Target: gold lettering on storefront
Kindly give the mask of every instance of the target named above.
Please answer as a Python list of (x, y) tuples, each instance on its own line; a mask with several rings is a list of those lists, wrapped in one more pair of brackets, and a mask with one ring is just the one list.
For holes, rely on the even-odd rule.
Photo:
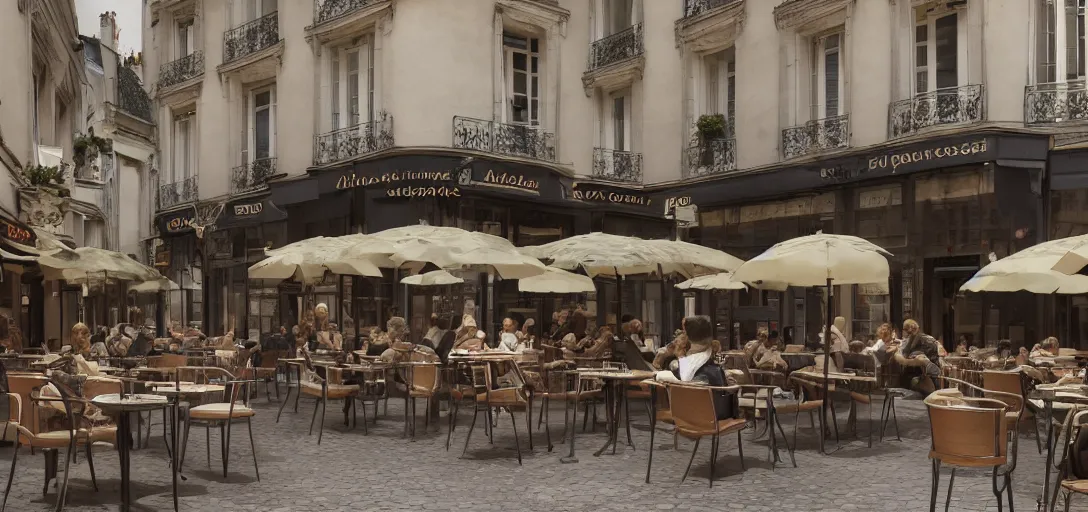
[[(988, 144), (986, 138), (975, 141), (923, 150), (898, 153), (873, 157), (868, 160), (868, 171), (873, 171), (891, 168), (894, 173), (899, 167), (908, 164), (961, 156), (971, 156), (988, 152)], [(821, 175), (825, 177), (832, 173), (821, 170)]]
[(673, 213), (676, 208), (683, 208), (691, 205), (692, 201), (690, 196), (681, 196), (677, 197), (670, 197), (665, 200), (664, 209), (664, 214), (669, 215)]
[(376, 176), (360, 176), (353, 172), (349, 174), (342, 175), (337, 179), (336, 186), (336, 190), (343, 190), (379, 184), (388, 184), (403, 181), (452, 181), (452, 171), (405, 171), (392, 171)]
[(428, 187), (395, 187), (387, 190), (387, 197), (408, 198), (422, 198), (433, 197), (444, 198), (461, 197), (461, 193), (459, 187), (435, 186)]
[(251, 204), (237, 205), (233, 208), (235, 216), (248, 216), (260, 214), (263, 210), (263, 203), (255, 203)]
[(614, 192), (609, 192), (601, 190), (589, 190), (587, 191), (575, 190), (571, 192), (574, 199), (585, 201), (604, 202), (615, 204), (620, 204), (644, 206), (650, 205), (652, 201), (649, 197), (630, 194), (626, 194)]
[(528, 179), (524, 176), (506, 172), (498, 173), (493, 170), (488, 170), (484, 176), (483, 183), (487, 184), (525, 190), (535, 192), (539, 190), (539, 184), (536, 180)]

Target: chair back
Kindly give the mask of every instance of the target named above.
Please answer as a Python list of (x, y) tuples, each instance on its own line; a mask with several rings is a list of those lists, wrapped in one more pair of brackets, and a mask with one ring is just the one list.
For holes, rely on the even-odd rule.
[(412, 366), (412, 387), (417, 389), (428, 390), (433, 393), (437, 391), (440, 383), (440, 376), (439, 365), (435, 364), (416, 364)]
[(959, 396), (934, 393), (924, 400), (929, 413), (932, 439), (932, 458), (955, 461), (959, 465), (976, 460), (980, 462), (989, 461), (989, 465), (997, 465), (1004, 464), (1007, 452), (1007, 438), (1008, 424), (1005, 418), (1006, 408), (1000, 401), (985, 399), (967, 400)]
[(717, 416), (713, 398), (713, 390), (708, 387), (677, 384), (668, 384), (667, 387), (670, 406), (675, 424), (678, 429), (690, 431), (716, 431)]
[(124, 384), (122, 380), (103, 378), (89, 378), (85, 383), (83, 387), (83, 397), (89, 400), (101, 395), (110, 394), (118, 394), (122, 393)]
[(1023, 403), (1023, 384), (1021, 372), (991, 371), (984, 371), (982, 374), (983, 388), (988, 391), (995, 391), (1012, 394), (1021, 397), (1020, 403), (1010, 404), (1010, 412), (1018, 412)]
[(259, 366), (261, 368), (269, 368), (273, 369), (277, 368), (278, 360), (284, 356), (285, 351), (281, 350), (261, 350), (261, 362)]
[(181, 366), (186, 366), (188, 359), (186, 356), (177, 354), (163, 354), (158, 356), (151, 356), (147, 358), (147, 365), (151, 368), (175, 368)]
[(22, 426), (26, 428), (31, 432), (35, 434), (40, 433), (40, 428), (34, 412), (36, 405), (30, 398), (31, 394), (49, 382), (48, 378), (41, 374), (12, 373), (8, 375), (9, 392), (20, 395), (22, 406)]

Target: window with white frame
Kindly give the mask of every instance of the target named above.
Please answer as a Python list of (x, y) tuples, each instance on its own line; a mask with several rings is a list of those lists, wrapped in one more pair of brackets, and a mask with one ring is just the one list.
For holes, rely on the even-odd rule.
[(270, 14), (278, 10), (278, 0), (227, 0), (229, 5), (228, 10), (232, 22), (232, 26), (236, 27)]
[(959, 13), (952, 12), (943, 14), (926, 16), (917, 22), (915, 28), (915, 53), (914, 57), (915, 73), (915, 94), (934, 91), (940, 89), (958, 87), (959, 83)]
[(194, 136), (195, 112), (188, 111), (174, 115), (173, 134), (174, 145), (173, 150), (172, 175), (167, 183), (174, 183), (182, 181), (195, 175), (195, 151)]
[(631, 92), (629, 88), (606, 95), (605, 109), (607, 114), (604, 133), (605, 147), (617, 151), (631, 151), (631, 127), (632, 123), (631, 100)]
[(245, 109), (246, 113), (245, 120), (246, 131), (242, 156), (243, 163), (250, 163), (254, 161), (273, 157), (275, 156), (276, 128), (276, 92), (275, 85), (252, 90), (247, 94)]
[(354, 46), (331, 49), (330, 64), (330, 86), (329, 90), (330, 110), (330, 123), (333, 130), (353, 126), (372, 121), (373, 105), (373, 47), (369, 36), (363, 38), (361, 43)]
[(730, 123), (734, 119), (735, 109), (736, 64), (734, 47), (707, 55), (703, 59), (705, 84), (703, 114), (723, 114)]
[[(1036, 25), (1037, 41), (1036, 58), (1037, 66), (1036, 83), (1050, 83), (1062, 80), (1077, 80), (1085, 78), (1086, 52), (1086, 35), (1085, 16), (1086, 0), (1038, 0), (1037, 20)], [(1063, 38), (1065, 42), (1060, 42), (1058, 38)]]
[(179, 59), (190, 55), (194, 50), (194, 39), (195, 35), (193, 18), (188, 18), (178, 22), (176, 28), (176, 50), (175, 59)]
[(843, 33), (840, 31), (812, 38), (812, 53), (811, 57), (812, 71), (810, 90), (811, 120), (840, 116), (843, 112), (844, 101), (842, 97), (843, 69), (842, 51)]
[(635, 18), (635, 13), (634, 0), (603, 0), (605, 15), (605, 29), (604, 36), (615, 34), (631, 27), (636, 23)]
[(540, 53), (540, 42), (538, 38), (522, 36), (504, 32), (503, 36), (504, 66), (504, 93), (505, 97), (504, 118), (505, 122), (535, 126), (540, 124), (540, 111), (541, 105), (540, 84), (542, 65)]

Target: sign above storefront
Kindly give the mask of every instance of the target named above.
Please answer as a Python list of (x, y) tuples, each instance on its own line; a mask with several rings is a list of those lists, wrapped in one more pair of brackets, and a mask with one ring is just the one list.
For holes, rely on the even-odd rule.
[(247, 198), (226, 205), (216, 224), (216, 229), (226, 229), (251, 226), (286, 220), (287, 214), (274, 203), (270, 197), (262, 198)]
[(162, 235), (178, 235), (188, 233), (194, 231), (193, 223), (196, 218), (196, 210), (192, 207), (188, 207), (180, 210), (163, 214), (158, 217), (157, 222), (159, 230)]
[(571, 198), (583, 202), (642, 207), (648, 207), (655, 204), (649, 195), (641, 191), (608, 186), (595, 183), (577, 182), (571, 186)]
[(37, 237), (31, 228), (6, 219), (0, 218), (0, 236), (3, 240), (30, 247), (35, 247), (36, 243)]

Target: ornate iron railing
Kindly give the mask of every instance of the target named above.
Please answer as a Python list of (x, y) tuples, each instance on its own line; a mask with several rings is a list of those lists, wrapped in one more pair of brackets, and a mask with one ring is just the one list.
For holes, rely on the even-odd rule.
[(592, 43), (589, 54), (588, 71), (640, 56), (644, 53), (643, 38), (643, 25), (640, 23), (622, 31), (598, 40)]
[(453, 147), (471, 149), (505, 155), (525, 157), (554, 162), (556, 158), (554, 134), (546, 132), (538, 127), (497, 122), (459, 116), (453, 116)]
[(707, 175), (726, 173), (737, 170), (736, 149), (736, 142), (734, 138), (714, 139), (686, 148), (686, 163), (682, 173), (682, 178), (687, 179)]
[(596, 178), (631, 183), (642, 183), (643, 179), (642, 168), (642, 153), (615, 150), (604, 148), (594, 148), (592, 176)]
[(849, 138), (849, 115), (842, 115), (810, 121), (800, 126), (787, 128), (782, 131), (782, 153), (784, 158), (788, 159), (822, 151), (847, 147)]
[(118, 108), (140, 119), (153, 123), (152, 104), (150, 97), (144, 89), (140, 78), (135, 71), (124, 65), (118, 65), (118, 79), (117, 84)]
[(335, 19), (372, 4), (378, 3), (383, 0), (314, 0), (314, 26), (319, 24)]
[(199, 197), (198, 192), (198, 181), (196, 175), (176, 182), (160, 185), (158, 196), (158, 205), (160, 210), (169, 208), (180, 204), (197, 201)]
[(234, 167), (232, 173), (230, 191), (231, 194), (238, 194), (258, 189), (264, 186), (267, 179), (276, 173), (277, 159), (273, 157), (255, 160), (249, 163)]
[(941, 125), (979, 122), (985, 118), (984, 87), (980, 84), (939, 89), (935, 91), (920, 94), (912, 98), (891, 103), (889, 107), (889, 135), (893, 138), (912, 134), (925, 128)]
[(161, 66), (158, 80), (160, 89), (166, 88), (187, 81), (204, 73), (204, 56), (202, 51), (195, 51), (189, 55), (165, 64)]
[(383, 114), (380, 119), (367, 123), (363, 123), (317, 135), (314, 140), (314, 165), (321, 165), (339, 161), (352, 159), (368, 153), (390, 148), (394, 146), (393, 126), (393, 117)]
[(697, 16), (716, 8), (739, 1), (737, 0), (685, 0), (685, 9), (684, 16), (685, 18)]
[(1081, 121), (1088, 120), (1088, 91), (1084, 80), (1077, 81), (1037, 84), (1026, 87), (1024, 113), (1026, 125)]
[(278, 19), (278, 12), (274, 12), (230, 30), (224, 32), (224, 53), (223, 62), (227, 63), (270, 47), (279, 42)]

